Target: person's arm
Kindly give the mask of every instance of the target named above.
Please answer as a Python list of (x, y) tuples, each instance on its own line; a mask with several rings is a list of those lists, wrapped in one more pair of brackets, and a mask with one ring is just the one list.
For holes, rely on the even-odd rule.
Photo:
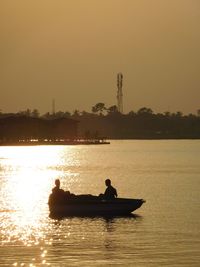
[(118, 197), (117, 190), (115, 188), (115, 196)]
[(107, 194), (108, 189), (107, 187), (104, 193), (104, 196), (108, 195)]

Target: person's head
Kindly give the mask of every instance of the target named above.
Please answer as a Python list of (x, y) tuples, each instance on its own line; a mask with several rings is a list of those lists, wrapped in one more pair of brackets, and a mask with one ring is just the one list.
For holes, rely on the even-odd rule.
[(56, 188), (57, 186), (59, 189), (60, 185), (60, 181), (61, 180), (57, 179), (55, 181)]
[(110, 186), (111, 184), (111, 180), (110, 179), (106, 179), (105, 182), (106, 186)]

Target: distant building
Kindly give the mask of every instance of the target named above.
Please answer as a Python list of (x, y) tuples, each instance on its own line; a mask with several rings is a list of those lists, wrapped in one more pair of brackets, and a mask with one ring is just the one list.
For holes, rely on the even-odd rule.
[(47, 120), (47, 119), (36, 118), (24, 116), (11, 116), (5, 117), (0, 119), (0, 142), (5, 142), (31, 141), (32, 140), (44, 141), (67, 140), (71, 140), (76, 139), (77, 135), (77, 131), (78, 121), (67, 118), (63, 118)]
[(46, 121), (46, 126), (50, 135), (50, 138), (53, 139), (65, 139), (63, 140), (71, 139), (75, 139), (77, 136), (78, 126), (77, 128), (78, 121), (72, 119), (66, 118), (57, 118), (59, 119), (55, 119)]

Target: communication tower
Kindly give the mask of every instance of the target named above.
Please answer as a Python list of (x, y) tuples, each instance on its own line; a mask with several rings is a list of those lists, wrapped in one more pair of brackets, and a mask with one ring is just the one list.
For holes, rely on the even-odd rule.
[(53, 99), (52, 102), (52, 115), (55, 115), (55, 99)]
[(117, 89), (118, 87), (117, 94), (117, 103), (118, 111), (121, 113), (123, 113), (123, 95), (122, 91), (123, 79), (123, 75), (122, 73), (118, 73), (117, 76)]

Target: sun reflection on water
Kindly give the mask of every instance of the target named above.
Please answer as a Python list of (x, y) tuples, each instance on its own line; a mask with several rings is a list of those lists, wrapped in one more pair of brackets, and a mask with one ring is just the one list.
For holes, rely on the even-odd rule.
[[(3, 181), (1, 184), (0, 192), (4, 196), (0, 201), (1, 211), (6, 210), (13, 211), (9, 212), (0, 213), (1, 219), (1, 236), (0, 243), (10, 243), (21, 244), (28, 246), (37, 245), (41, 242), (51, 242), (46, 238), (46, 234), (51, 226), (47, 220), (48, 216), (48, 196), (51, 191), (55, 178), (65, 179), (65, 183), (70, 183), (73, 178), (77, 174), (73, 174), (69, 171), (65, 171), (66, 166), (74, 165), (73, 160), (70, 156), (66, 158), (66, 152), (70, 155), (72, 147), (58, 147), (43, 146), (39, 147), (14, 147), (6, 148), (2, 153), (0, 169), (2, 173), (6, 173), (6, 177), (2, 177)], [(2, 219), (6, 217), (6, 220)], [(4, 221), (7, 223), (4, 225)]]

